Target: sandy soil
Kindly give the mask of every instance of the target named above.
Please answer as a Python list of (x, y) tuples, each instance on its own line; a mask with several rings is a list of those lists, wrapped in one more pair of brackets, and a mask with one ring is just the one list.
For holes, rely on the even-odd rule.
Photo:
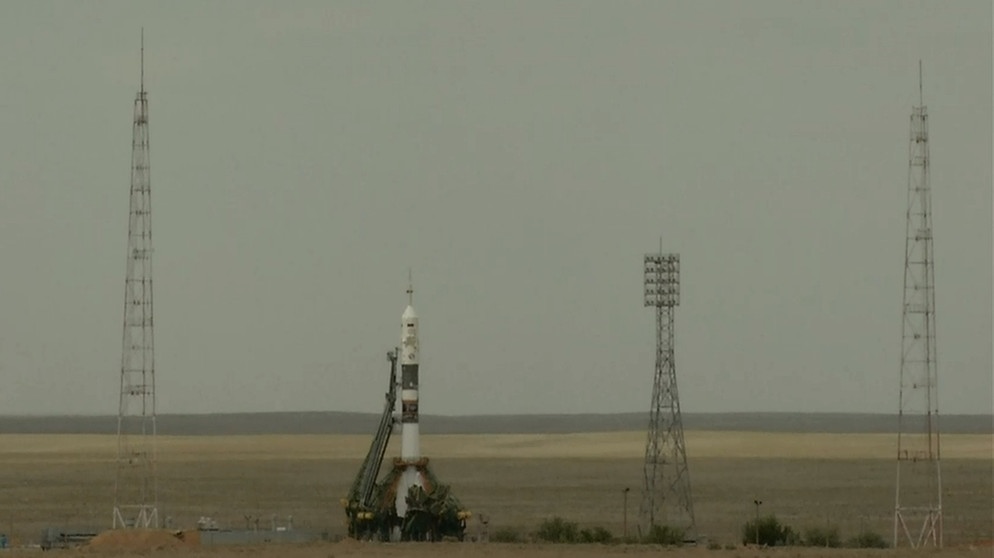
[[(699, 530), (717, 544), (739, 546), (741, 525), (754, 514), (753, 498), (763, 499), (763, 513), (773, 513), (799, 531), (815, 526), (838, 525), (844, 538), (866, 528), (891, 538), (894, 479), (893, 435), (783, 434), (726, 432), (688, 432), (686, 436)], [(436, 473), (476, 515), (490, 518), (490, 532), (505, 528), (528, 534), (543, 520), (558, 515), (587, 527), (602, 526), (619, 536), (624, 528), (623, 488), (629, 487), (628, 524), (632, 530), (638, 513), (644, 432), (556, 435), (468, 435), (424, 436), (422, 445)], [(344, 517), (338, 500), (346, 493), (370, 441), (368, 436), (317, 435), (299, 436), (162, 437), (158, 442), (160, 515), (171, 517), (176, 528), (191, 528), (200, 516), (212, 516), (225, 526), (241, 529), (246, 514), (264, 517), (293, 515), (297, 529), (324, 532), (334, 539), (344, 534)], [(4, 435), (0, 437), (0, 532), (13, 533), (15, 545), (36, 539), (44, 526), (107, 526), (113, 502), (115, 440), (114, 436), (66, 435)], [(991, 547), (970, 550), (969, 545), (994, 538), (992, 435), (945, 435), (943, 468), (946, 541), (952, 548), (941, 556), (991, 556)], [(477, 555), (503, 557), (644, 554), (661, 550), (635, 546), (562, 546), (485, 544), (373, 545), (349, 541), (300, 546), (263, 546), (251, 548), (161, 548), (154, 556), (367, 556)], [(835, 550), (825, 553), (803, 548), (778, 551), (739, 548), (732, 550), (679, 549), (663, 551), (668, 556), (897, 556), (903, 553)], [(147, 550), (103, 549), (96, 555), (147, 555)], [(467, 530), (472, 537), (480, 533), (481, 526), (475, 519)]]

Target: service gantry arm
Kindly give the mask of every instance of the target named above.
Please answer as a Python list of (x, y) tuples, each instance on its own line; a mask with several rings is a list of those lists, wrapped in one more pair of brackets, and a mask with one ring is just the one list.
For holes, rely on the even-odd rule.
[(373, 507), (372, 497), (376, 482), (385, 454), (393, 427), (396, 420), (393, 415), (396, 399), (397, 348), (386, 353), (390, 364), (390, 373), (389, 388), (385, 396), (386, 400), (382, 416), (366, 457), (350, 491), (350, 504), (357, 505), (361, 509), (369, 509)]

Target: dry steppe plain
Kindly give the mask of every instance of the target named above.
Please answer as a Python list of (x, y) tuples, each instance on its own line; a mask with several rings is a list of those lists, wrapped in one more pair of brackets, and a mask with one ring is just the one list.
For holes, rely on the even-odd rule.
[[(738, 544), (741, 525), (755, 514), (754, 499), (762, 499), (761, 513), (773, 513), (797, 530), (824, 525), (839, 526), (844, 538), (866, 528), (890, 538), (894, 492), (893, 435), (688, 431), (686, 435), (699, 531), (717, 544), (739, 546), (736, 550), (679, 549), (663, 551), (669, 556), (857, 556), (904, 555), (901, 551), (790, 549), (747, 549)], [(435, 472), (475, 514), (490, 517), (490, 533), (504, 527), (530, 532), (545, 518), (560, 516), (585, 526), (602, 526), (619, 535), (623, 532), (624, 487), (631, 487), (628, 500), (629, 531), (634, 532), (642, 474), (643, 432), (609, 432), (585, 434), (428, 435), (422, 438), (423, 453), (431, 457)], [(340, 504), (371, 441), (367, 435), (249, 435), (245, 436), (160, 436), (157, 443), (160, 513), (178, 527), (193, 527), (199, 517), (210, 516), (225, 526), (244, 528), (246, 514), (264, 518), (293, 516), (294, 528), (327, 532), (333, 539), (345, 535), (344, 517)], [(113, 502), (116, 438), (108, 435), (0, 434), (0, 532), (12, 533), (15, 546), (37, 539), (43, 526), (108, 526)], [(992, 436), (988, 434), (951, 434), (943, 436), (943, 477), (947, 551), (932, 556), (991, 556), (991, 548), (982, 545), (994, 537)], [(659, 548), (628, 546), (448, 543), (424, 546), (361, 543), (349, 540), (296, 546), (224, 547), (157, 551), (156, 556), (242, 555), (303, 557), (472, 555), (477, 556), (587, 556), (659, 553)], [(476, 536), (482, 527), (474, 518), (467, 533)], [(148, 555), (146, 548), (114, 555)], [(91, 549), (79, 549), (87, 555), (104, 554)]]

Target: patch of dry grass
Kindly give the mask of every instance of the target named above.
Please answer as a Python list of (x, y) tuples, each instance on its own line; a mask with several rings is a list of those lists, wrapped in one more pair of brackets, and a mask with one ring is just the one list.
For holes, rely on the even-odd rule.
[[(437, 459), (460, 458), (498, 459), (517, 458), (544, 459), (595, 458), (637, 458), (644, 454), (645, 432), (613, 432), (608, 433), (554, 434), (430, 435), (422, 436), (423, 453)], [(892, 434), (851, 434), (688, 431), (685, 436), (689, 454), (693, 458), (850, 459), (892, 459), (896, 453), (896, 436)], [(267, 460), (291, 455), (296, 459), (342, 459), (363, 458), (371, 438), (365, 435), (261, 435), (257, 436), (160, 436), (156, 442), (160, 461), (231, 459)], [(116, 437), (106, 435), (8, 435), (0, 435), (0, 460), (84, 461), (113, 459), (116, 451)], [(992, 459), (994, 436), (981, 434), (947, 434), (942, 437), (943, 459)]]

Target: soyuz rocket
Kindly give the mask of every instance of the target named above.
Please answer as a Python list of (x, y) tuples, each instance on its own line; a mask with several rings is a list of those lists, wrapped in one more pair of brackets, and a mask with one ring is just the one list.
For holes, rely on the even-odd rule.
[(402, 326), (400, 351), (401, 373), (401, 460), (407, 464), (400, 479), (395, 503), (398, 516), (403, 517), (407, 510), (406, 496), (409, 488), (414, 485), (424, 486), (424, 479), (415, 464), (421, 459), (419, 437), (419, 342), (418, 319), (413, 307), (413, 287), (409, 285), (407, 292), (409, 299), (409, 303), (402, 315)]
[(402, 315), (401, 352), (401, 395), (402, 411), (401, 415), (402, 431), (401, 458), (405, 461), (415, 461), (420, 458), (419, 435), (419, 414), (418, 410), (419, 396), (418, 378), (419, 372), (419, 343), (418, 318), (413, 308), (413, 289), (409, 286), (407, 291), (409, 298), (409, 303)]

